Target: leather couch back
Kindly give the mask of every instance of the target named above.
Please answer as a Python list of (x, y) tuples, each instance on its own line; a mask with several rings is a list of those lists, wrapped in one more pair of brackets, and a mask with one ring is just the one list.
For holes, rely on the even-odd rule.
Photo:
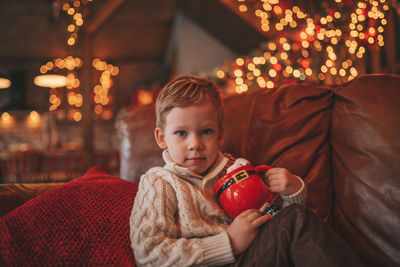
[(384, 75), (369, 75), (355, 80), (337, 89), (333, 110), (331, 131), (333, 178), (335, 195), (333, 225), (371, 266), (400, 266), (400, 76)]
[[(225, 124), (225, 142), (221, 150), (230, 153), (234, 156), (248, 158), (254, 165), (265, 164), (277, 167), (284, 167), (301, 177), (308, 183), (309, 193), (308, 204), (323, 220), (328, 220), (332, 210), (332, 193), (330, 159), (330, 147), (328, 138), (333, 100), (333, 92), (330, 88), (322, 86), (284, 86), (275, 90), (259, 90), (247, 94), (227, 96), (224, 100)], [(124, 110), (120, 115), (117, 126), (120, 137), (121, 168), (120, 176), (125, 179), (138, 182), (141, 175), (154, 166), (163, 164), (161, 152), (154, 139), (154, 133), (155, 118), (154, 105), (148, 105)]]

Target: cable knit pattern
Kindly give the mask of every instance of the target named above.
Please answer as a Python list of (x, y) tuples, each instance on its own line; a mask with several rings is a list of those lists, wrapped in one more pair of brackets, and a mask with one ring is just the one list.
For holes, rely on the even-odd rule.
[[(226, 168), (232, 164), (232, 160), (225, 157), (220, 153), (213, 167), (206, 176), (193, 175), (190, 171), (171, 162), (168, 153), (164, 151), (163, 155), (166, 162), (165, 166), (150, 169), (140, 180), (138, 192), (136, 196), (130, 219), (130, 234), (131, 242), (137, 264), (148, 266), (190, 266), (194, 265), (205, 266), (214, 266), (232, 264), (235, 260), (226, 231), (227, 227), (232, 220), (217, 203), (209, 190), (222, 175), (226, 174)], [(306, 196), (306, 189), (303, 182), (302, 190), (291, 196), (284, 197), (284, 206), (293, 203), (303, 204)]]
[(287, 196), (281, 195), (281, 196), (283, 200), (283, 207), (285, 207), (291, 204), (297, 203), (298, 204), (305, 205), (307, 196), (308, 193), (307, 188), (304, 182), (300, 177), (296, 176), (298, 178), (302, 185), (301, 189), (296, 193), (289, 196)]
[(141, 178), (130, 221), (131, 227), (131, 239), (137, 263), (140, 265), (159, 266), (220, 265), (234, 263), (234, 257), (231, 250), (229, 238), (225, 230), (230, 220), (218, 205), (201, 192), (201, 188), (193, 186), (164, 168), (153, 168)]

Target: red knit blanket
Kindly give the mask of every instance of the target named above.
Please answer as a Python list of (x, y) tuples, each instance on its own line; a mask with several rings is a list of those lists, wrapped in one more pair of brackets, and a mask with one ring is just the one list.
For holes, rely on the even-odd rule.
[(22, 205), (0, 219), (0, 266), (32, 266), (45, 265), (49, 266), (70, 265), (98, 265), (135, 266), (134, 257), (129, 238), (129, 219), (137, 189), (137, 184), (110, 175), (98, 167), (93, 167), (82, 177), (78, 178), (42, 194)]

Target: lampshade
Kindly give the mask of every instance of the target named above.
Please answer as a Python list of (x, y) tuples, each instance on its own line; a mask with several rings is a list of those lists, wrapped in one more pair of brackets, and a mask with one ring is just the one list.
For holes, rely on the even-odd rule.
[(11, 86), (11, 82), (10, 80), (6, 78), (1, 78), (0, 76), (0, 89), (4, 89), (9, 87)]
[(58, 87), (62, 87), (66, 86), (67, 80), (66, 76), (53, 74), (47, 74), (45, 75), (39, 75), (34, 78), (34, 84), (38, 86), (45, 87), (54, 88)]

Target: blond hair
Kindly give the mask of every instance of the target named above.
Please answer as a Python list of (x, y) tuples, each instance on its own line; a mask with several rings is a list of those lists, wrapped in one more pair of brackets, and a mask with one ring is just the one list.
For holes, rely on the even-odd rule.
[(207, 79), (192, 75), (182, 75), (184, 76), (179, 76), (165, 85), (158, 96), (156, 102), (156, 126), (162, 130), (164, 130), (165, 124), (165, 119), (168, 112), (175, 107), (185, 107), (193, 105), (200, 105), (209, 102), (216, 108), (218, 116), (218, 124), (221, 129), (223, 122), (223, 109), (220, 90), (214, 83)]

